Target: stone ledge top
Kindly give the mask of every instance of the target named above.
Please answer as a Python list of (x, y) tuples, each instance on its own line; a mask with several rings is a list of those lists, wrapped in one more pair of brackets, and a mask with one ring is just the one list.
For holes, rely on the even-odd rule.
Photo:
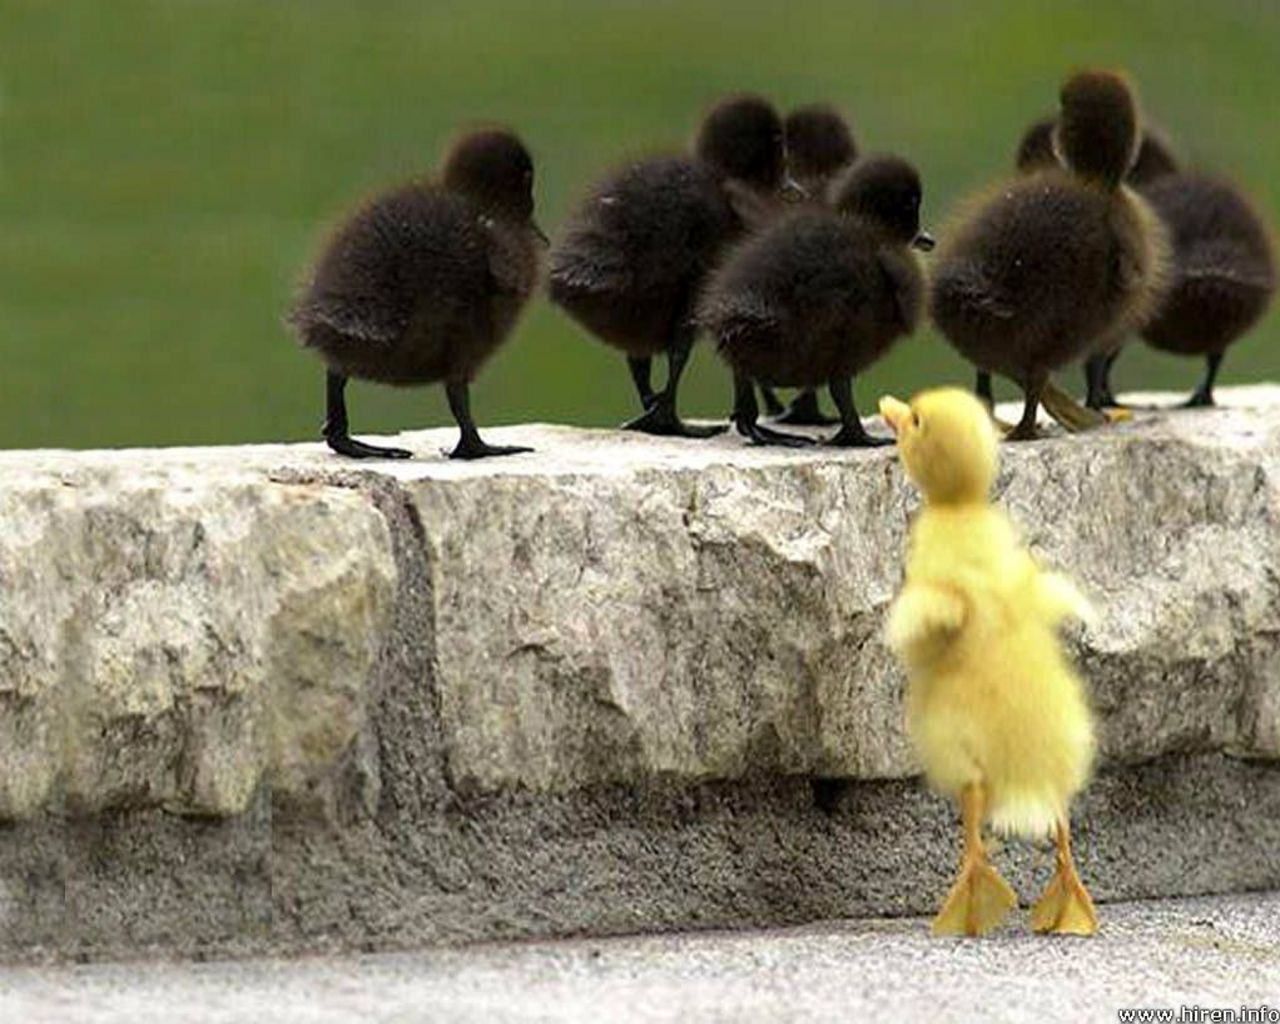
[[(289, 472), (301, 474), (359, 473), (375, 475), (399, 482), (469, 480), (489, 477), (610, 475), (663, 470), (684, 471), (720, 466), (751, 468), (845, 462), (863, 463), (893, 458), (892, 449), (833, 449), (820, 446), (802, 450), (750, 446), (732, 431), (706, 441), (654, 437), (609, 429), (530, 423), (484, 428), (484, 435), (497, 443), (523, 443), (536, 448), (530, 455), (465, 462), (448, 461), (442, 454), (457, 440), (454, 426), (405, 432), (380, 438), (382, 442), (410, 448), (416, 454), (412, 460), (347, 460), (332, 455), (322, 443), (312, 442), (226, 446), (98, 449), (28, 449), (0, 451), (0, 486), (31, 474), (48, 476), (130, 472), (147, 474), (167, 470), (226, 470), (232, 475)], [(1212, 447), (1257, 447), (1280, 430), (1280, 383), (1218, 388), (1219, 409), (1187, 412), (1170, 408), (1136, 412), (1134, 421), (1073, 439), (1072, 443), (1109, 444), (1151, 439), (1174, 440)], [(1142, 392), (1122, 396), (1135, 405), (1171, 405), (1179, 395)], [(1040, 447), (1035, 443), (1003, 447), (1005, 461), (1015, 462)], [(1068, 439), (1041, 411), (1041, 420), (1052, 432), (1048, 441)], [(878, 416), (867, 419), (869, 430), (887, 435), (887, 428)], [(1020, 415), (1019, 405), (1005, 402), (998, 411), (1006, 418)], [(835, 428), (814, 431), (792, 428), (818, 437)]]

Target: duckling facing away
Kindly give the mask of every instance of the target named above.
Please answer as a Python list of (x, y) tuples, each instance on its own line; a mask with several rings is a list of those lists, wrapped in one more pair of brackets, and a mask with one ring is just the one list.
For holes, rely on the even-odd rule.
[(1056, 629), (1066, 618), (1092, 616), (1088, 604), (1067, 578), (1042, 570), (1022, 544), (1006, 515), (987, 500), (997, 469), (996, 433), (984, 404), (964, 391), (948, 387), (919, 394), (909, 405), (892, 398), (881, 398), (880, 411), (895, 432), (904, 470), (923, 492), (924, 505), (911, 527), (904, 585), (889, 613), (887, 639), (908, 671), (907, 726), (931, 786), (961, 803), (965, 845), (959, 875), (933, 923), (934, 934), (981, 935), (995, 928), (1018, 899), (989, 861), (981, 833), (982, 826), (1027, 837), (1056, 836), (1056, 874), (1031, 914), (1036, 931), (1088, 935), (1098, 930), (1096, 912), (1072, 859), (1068, 807), (1090, 774), (1095, 751), (1094, 726), (1083, 686), (1062, 650)]
[[(796, 108), (789, 112), (784, 122), (788, 169), (792, 178), (813, 202), (827, 202), (827, 191), (832, 181), (857, 159), (857, 145), (848, 122), (837, 109), (825, 103), (815, 103)], [(766, 413), (779, 423), (812, 426), (827, 426), (839, 422), (821, 411), (815, 390), (802, 390), (785, 409), (772, 388), (762, 384), (760, 391)]]
[[(783, 124), (776, 110), (762, 97), (741, 94), (721, 101), (704, 117), (691, 156), (657, 157), (634, 163), (598, 184), (572, 218), (561, 242), (551, 252), (550, 299), (595, 336), (625, 353), (644, 411), (624, 428), (662, 435), (707, 437), (725, 428), (686, 425), (677, 414), (677, 390), (696, 335), (693, 311), (702, 285), (727, 245), (745, 225), (780, 201), (785, 181)], [(651, 384), (651, 359), (662, 352), (667, 356), (668, 376), (665, 388), (656, 393)]]
[(894, 156), (874, 156), (859, 161), (833, 186), (834, 210), (808, 209), (791, 215), (736, 248), (712, 278), (700, 309), (700, 319), (718, 343), (718, 351), (734, 370), (736, 429), (756, 444), (810, 444), (809, 439), (760, 427), (753, 381), (811, 389), (825, 382), (841, 415), (841, 430), (827, 443), (844, 446), (887, 444), (890, 440), (871, 437), (862, 426), (852, 395), (852, 378), (883, 355), (896, 339), (915, 330), (923, 303), (924, 278), (908, 247), (930, 248), (933, 240), (919, 228), (921, 185), (915, 168)]
[(450, 407), (462, 434), (450, 458), (472, 459), (530, 451), (525, 447), (488, 445), (481, 439), (469, 409), (469, 386), (481, 365), (505, 340), (537, 283), (537, 239), (546, 240), (533, 220), (533, 163), (523, 143), (509, 131), (494, 129), (465, 134), (448, 151), (439, 181), (410, 183), (370, 200), (336, 230), (320, 254), (309, 280), (287, 317), (303, 346), (315, 349), (327, 364), (327, 415), (322, 433), (332, 451), (355, 458), (409, 458), (409, 450), (369, 446), (350, 437), (344, 393), (349, 376), (403, 386), (444, 381)]
[[(1185, 405), (1189, 407), (1213, 406), (1213, 386), (1226, 350), (1264, 316), (1277, 288), (1276, 256), (1272, 236), (1256, 208), (1236, 185), (1218, 176), (1179, 170), (1174, 156), (1157, 140), (1149, 140), (1130, 178), (1170, 232), (1172, 248), (1169, 288), (1151, 317), (1138, 327), (1144, 340), (1157, 349), (1181, 355), (1205, 356), (1206, 374)], [(1115, 405), (1109, 374), (1119, 348), (1093, 358), (1086, 367), (1090, 405)]]
[[(1138, 137), (1137, 105), (1125, 80), (1116, 74), (1095, 71), (1076, 74), (1063, 86), (1055, 143), (1066, 167), (1049, 166), (1007, 183), (971, 205), (941, 243), (934, 267), (930, 309), (935, 323), (951, 343), (983, 373), (997, 372), (1020, 384), (1025, 394), (1024, 416), (1008, 436), (1013, 440), (1036, 437), (1036, 412), (1054, 370), (1085, 355), (1100, 338), (1122, 332), (1146, 320), (1161, 293), (1168, 242), (1160, 222), (1143, 200), (1121, 184), (1135, 157)], [(1095, 423), (1073, 415), (1078, 408), (1056, 403), (1048, 408), (1072, 430)]]
[[(1270, 236), (1255, 208), (1232, 183), (1206, 175), (1180, 171), (1176, 157), (1162, 135), (1148, 128), (1126, 181), (1140, 193), (1169, 233), (1170, 264), (1164, 289), (1138, 332), (1154, 347), (1181, 354), (1205, 355), (1209, 364), (1205, 378), (1186, 405), (1213, 405), (1212, 390), (1225, 348), (1244, 334), (1266, 311), (1276, 288), (1275, 256)], [(1127, 337), (1123, 334), (1103, 339), (1085, 365), (1087, 407), (1097, 410), (1119, 407), (1109, 377)], [(1025, 134), (1019, 152), (1019, 169), (1040, 169), (1055, 162), (1051, 138), (1054, 118), (1037, 121)]]

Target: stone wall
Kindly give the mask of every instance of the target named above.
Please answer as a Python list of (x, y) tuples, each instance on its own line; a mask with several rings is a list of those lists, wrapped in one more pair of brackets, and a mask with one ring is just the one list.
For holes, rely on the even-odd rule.
[[(0, 453), (0, 952), (16, 957), (163, 948), (190, 951), (412, 943), (501, 935), (749, 923), (928, 910), (952, 866), (951, 810), (921, 790), (901, 722), (902, 678), (879, 636), (915, 498), (891, 452), (782, 451), (541, 426), (492, 431), (536, 446), (537, 455), (465, 465), (440, 459), (449, 430), (403, 435), (421, 459), (405, 464), (348, 464), (313, 445), (193, 450)], [(1280, 387), (1224, 390), (1219, 411), (1154, 414), (1098, 434), (1006, 447), (998, 491), (1045, 560), (1069, 570), (1100, 605), (1102, 622), (1069, 638), (1091, 682), (1102, 728), (1104, 767), (1078, 811), (1082, 853), (1101, 895), (1154, 895), (1280, 885)], [(1010, 852), (1010, 868), (1031, 896), (1035, 852)]]

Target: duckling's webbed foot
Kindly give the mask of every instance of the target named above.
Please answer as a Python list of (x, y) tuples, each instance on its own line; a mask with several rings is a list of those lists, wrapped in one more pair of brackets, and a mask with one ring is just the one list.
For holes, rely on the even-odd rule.
[(1005, 432), (1005, 439), (1009, 441), (1037, 440), (1040, 436), (1037, 420), (1042, 385), (1027, 386), (1025, 391), (1024, 412), (1019, 422)]
[(1095, 934), (1098, 929), (1097, 913), (1090, 895), (1079, 877), (1071, 852), (1069, 825), (1064, 821), (1057, 826), (1056, 837), (1057, 852), (1055, 874), (1045, 892), (1032, 911), (1031, 923), (1035, 932), (1086, 936)]
[(670, 400), (664, 394), (659, 394), (647, 410), (638, 417), (623, 424), (621, 429), (641, 432), (659, 436), (668, 436), (694, 438), (709, 438), (724, 432), (728, 428), (724, 425), (695, 425), (686, 423), (678, 417)]
[[(680, 379), (690, 354), (694, 338), (694, 329), (690, 324), (682, 322), (675, 330), (668, 349), (668, 377), (665, 389), (645, 403), (646, 411), (640, 416), (622, 425), (622, 429), (638, 431), (655, 435), (694, 438), (707, 438), (718, 435), (728, 429), (723, 425), (689, 425), (680, 420), (677, 411), (677, 398)], [(633, 378), (637, 368), (633, 365)]]
[(855, 404), (852, 392), (852, 378), (837, 378), (829, 381), (829, 391), (840, 413), (841, 429), (832, 437), (827, 440), (825, 444), (838, 447), (868, 447), (885, 446), (895, 444), (893, 439), (872, 436), (865, 430)]
[(771, 445), (798, 448), (812, 446), (816, 442), (809, 437), (777, 431), (762, 426), (757, 422), (746, 423), (735, 418), (735, 425), (739, 433), (756, 445)]
[(1054, 419), (1071, 432), (1082, 432), (1106, 425), (1112, 421), (1103, 413), (1095, 409), (1085, 407), (1051, 381), (1045, 381), (1041, 391), (1041, 401), (1045, 409)]
[(1208, 355), (1206, 374), (1203, 380), (1187, 401), (1183, 404), (1182, 408), (1208, 408), (1216, 405), (1213, 392), (1216, 379), (1223, 357), (1222, 353), (1213, 353)]
[(821, 411), (816, 391), (807, 389), (797, 394), (785, 411), (771, 414), (777, 423), (799, 426), (830, 426), (841, 422), (839, 418), (830, 416)]
[(454, 449), (446, 453), (452, 459), (472, 460), (489, 457), (497, 457), (532, 452), (533, 448), (521, 446), (500, 446), (490, 445), (485, 442), (477, 435), (469, 437), (464, 435)]
[(449, 458), (470, 460), (532, 452), (531, 448), (520, 446), (499, 446), (489, 445), (481, 439), (471, 414), (469, 403), (469, 388), (466, 380), (451, 380), (446, 383), (446, 393), (450, 407), (461, 432), (460, 440), (453, 450), (446, 453)]
[(982, 784), (967, 785), (960, 796), (964, 833), (964, 850), (960, 871), (932, 925), (932, 934), (979, 936), (984, 935), (996, 928), (1017, 903), (1016, 895), (990, 862), (980, 831), (986, 797)]
[(814, 443), (811, 438), (777, 431), (761, 426), (758, 422), (759, 412), (754, 393), (754, 385), (751, 379), (735, 373), (735, 402), (732, 418), (737, 431), (755, 445), (778, 445), (790, 447), (804, 447)]
[(408, 459), (412, 457), (412, 452), (401, 448), (373, 446), (352, 438), (348, 435), (333, 435), (326, 432), (325, 439), (330, 449), (340, 455), (360, 459)]
[(373, 446), (350, 437), (345, 398), (346, 375), (329, 370), (326, 380), (326, 419), (322, 429), (322, 435), (333, 452), (344, 456), (361, 459), (406, 459), (412, 457), (412, 453), (406, 449)]

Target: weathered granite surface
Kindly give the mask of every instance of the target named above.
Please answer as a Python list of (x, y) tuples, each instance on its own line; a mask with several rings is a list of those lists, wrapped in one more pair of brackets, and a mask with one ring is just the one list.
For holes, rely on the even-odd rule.
[[(823, 914), (926, 911), (950, 864), (949, 810), (919, 792), (901, 721), (902, 679), (879, 636), (915, 499), (891, 453), (749, 449), (734, 436), (703, 443), (534, 425), (491, 431), (539, 448), (535, 455), (463, 465), (439, 457), (451, 430), (401, 435), (423, 457), (410, 463), (344, 463), (315, 444), (227, 449), (0, 453), (0, 949), (17, 956), (53, 951), (353, 943), (802, 919)], [(1280, 475), (1280, 387), (1224, 389), (1222, 410), (1150, 414), (1103, 433), (1006, 447), (998, 490), (1045, 559), (1073, 573), (1101, 607), (1101, 624), (1073, 635), (1103, 723), (1104, 776), (1082, 806), (1083, 847), (1099, 860), (1101, 895), (1161, 895), (1280, 884)], [(1160, 836), (1177, 854), (1128, 848)]]

